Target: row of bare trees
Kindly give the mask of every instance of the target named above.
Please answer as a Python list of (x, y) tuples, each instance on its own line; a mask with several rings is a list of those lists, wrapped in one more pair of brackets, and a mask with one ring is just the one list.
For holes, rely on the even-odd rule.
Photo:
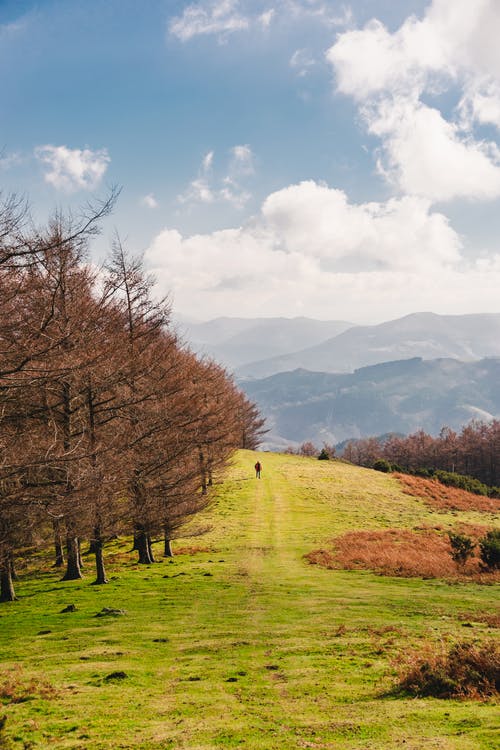
[(456, 432), (447, 427), (443, 428), (438, 436), (434, 437), (421, 430), (406, 437), (398, 436), (389, 436), (382, 439), (373, 437), (349, 442), (343, 449), (343, 458), (359, 465), (370, 466), (378, 459), (384, 459), (405, 469), (432, 468), (471, 476), (490, 486), (500, 486), (500, 420), (494, 420), (488, 423), (474, 421), (463, 427), (460, 432)]
[(87, 262), (88, 245), (115, 201), (114, 194), (106, 202), (89, 208), (77, 219), (56, 214), (43, 229), (34, 228), (22, 203), (10, 196), (0, 206), (0, 601), (14, 600), (15, 560), (54, 537), (57, 565), (65, 566), (65, 580), (81, 578), (81, 540), (88, 540), (96, 562), (96, 583), (106, 583), (103, 550), (105, 543), (118, 534), (131, 534), (141, 563), (152, 562), (152, 541), (163, 538), (167, 555), (171, 541), (194, 515), (208, 506), (213, 478), (237, 447), (255, 448), (264, 429), (256, 407), (239, 391), (223, 369), (212, 361), (201, 360), (181, 344), (169, 324), (169, 302), (153, 298), (152, 284), (138, 260), (129, 257), (117, 239), (106, 267), (98, 271)]

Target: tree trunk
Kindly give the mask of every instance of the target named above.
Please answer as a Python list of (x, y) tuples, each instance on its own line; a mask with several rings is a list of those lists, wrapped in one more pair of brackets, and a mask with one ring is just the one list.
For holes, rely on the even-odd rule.
[(16, 600), (15, 592), (12, 578), (10, 560), (7, 560), (0, 569), (0, 602), (11, 602)]
[(66, 572), (62, 580), (65, 581), (82, 579), (82, 576), (80, 562), (79, 541), (77, 537), (68, 536), (66, 541), (67, 557), (67, 563)]
[(108, 583), (108, 582), (104, 565), (103, 550), (103, 543), (100, 530), (97, 526), (94, 530), (94, 538), (92, 542), (93, 551), (95, 555), (96, 567), (96, 576), (95, 585), (100, 585)]
[(59, 519), (54, 519), (53, 523), (54, 537), (55, 561), (53, 567), (63, 567), (65, 562), (64, 558), (64, 554), (62, 537)]
[(168, 535), (168, 531), (165, 531), (164, 542), (164, 557), (174, 557), (173, 552), (171, 546), (171, 541)]
[(155, 561), (152, 546), (151, 538), (149, 534), (147, 536), (147, 543), (149, 555), (151, 562), (154, 563)]
[(151, 555), (151, 546), (146, 533), (144, 529), (137, 529), (135, 535), (135, 543), (137, 546), (136, 548), (138, 552), (139, 558), (138, 560), (139, 564), (150, 564), (154, 562)]
[(201, 494), (206, 496), (207, 492), (207, 479), (206, 472), (205, 461), (202, 449), (199, 447), (199, 464), (200, 468), (201, 488)]
[(9, 560), (9, 562), (11, 577), (13, 581), (17, 581), (19, 580), (15, 567), (14, 559), (13, 555), (10, 555)]

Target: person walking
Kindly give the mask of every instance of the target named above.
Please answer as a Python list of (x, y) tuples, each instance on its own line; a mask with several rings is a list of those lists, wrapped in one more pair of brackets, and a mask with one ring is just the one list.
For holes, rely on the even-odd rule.
[(261, 472), (262, 466), (260, 462), (258, 460), (255, 465), (256, 478), (261, 478)]

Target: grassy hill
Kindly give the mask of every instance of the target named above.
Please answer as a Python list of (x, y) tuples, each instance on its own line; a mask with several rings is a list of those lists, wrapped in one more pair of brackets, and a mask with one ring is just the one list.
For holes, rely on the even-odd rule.
[[(258, 454), (263, 464), (262, 480), (254, 479), (255, 452), (239, 452), (226, 480), (217, 486), (217, 500), (209, 516), (214, 529), (206, 536), (175, 544), (184, 553), (149, 567), (138, 566), (123, 543), (116, 542), (109, 553), (110, 585), (96, 588), (87, 580), (63, 584), (47, 562), (42, 574), (24, 571), (17, 586), (20, 601), (0, 607), (0, 709), (8, 717), (0, 747), (24, 748), (163, 749), (249, 748), (256, 750), (307, 748), (345, 750), (390, 749), (491, 750), (498, 745), (498, 706), (492, 701), (417, 699), (393, 695), (398, 663), (412, 650), (463, 640), (483, 642), (498, 634), (487, 623), (498, 588), (472, 583), (450, 583), (441, 579), (385, 577), (367, 571), (329, 570), (308, 563), (303, 556), (344, 532), (357, 529), (411, 528), (423, 524), (451, 529), (459, 522), (493, 525), (492, 513), (432, 510), (424, 501), (408, 496), (394, 477), (340, 463), (271, 454)], [(124, 611), (120, 614), (95, 617), (106, 608)], [(61, 613), (71, 603), (77, 611)]]

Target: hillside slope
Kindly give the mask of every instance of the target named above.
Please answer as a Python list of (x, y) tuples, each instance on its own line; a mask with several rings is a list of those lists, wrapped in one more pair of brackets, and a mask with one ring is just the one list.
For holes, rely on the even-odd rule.
[(260, 380), (242, 381), (241, 386), (250, 398), (258, 404), (270, 430), (266, 438), (266, 447), (284, 446), (309, 440), (320, 446), (322, 442), (337, 443), (346, 439), (395, 432), (407, 434), (419, 429), (436, 435), (444, 424), (456, 430), (473, 419), (487, 420), (500, 417), (500, 358), (465, 363), (449, 359), (425, 361), (419, 358), (390, 362), (359, 369), (351, 374), (333, 374), (300, 370), (279, 374)]
[[(217, 503), (206, 519), (214, 528), (206, 537), (176, 542), (176, 550), (185, 550), (172, 561), (141, 568), (130, 559), (129, 547), (114, 543), (111, 584), (106, 587), (92, 587), (88, 580), (63, 584), (48, 565), (42, 577), (23, 572), (18, 587), (21, 601), (0, 608), (0, 695), (7, 717), (7, 733), (14, 748), (165, 750), (171, 748), (206, 750), (234, 747), (268, 750), (307, 748), (346, 750), (428, 750), (494, 750), (497, 709), (493, 702), (419, 700), (388, 695), (395, 682), (394, 662), (410, 651), (466, 638), (482, 641), (492, 637), (482, 615), (491, 613), (492, 587), (467, 584), (452, 586), (441, 580), (388, 578), (361, 571), (325, 570), (308, 564), (303, 555), (346, 530), (364, 528), (414, 527), (423, 523), (452, 529), (459, 521), (492, 524), (492, 518), (479, 513), (433, 512), (420, 500), (405, 495), (395, 478), (345, 464), (264, 453), (240, 452), (224, 482), (217, 484)], [(122, 610), (122, 616), (95, 618), (105, 606)], [(263, 464), (262, 480), (254, 479), (253, 465), (258, 455)], [(70, 602), (77, 608), (69, 614), (61, 612)]]

